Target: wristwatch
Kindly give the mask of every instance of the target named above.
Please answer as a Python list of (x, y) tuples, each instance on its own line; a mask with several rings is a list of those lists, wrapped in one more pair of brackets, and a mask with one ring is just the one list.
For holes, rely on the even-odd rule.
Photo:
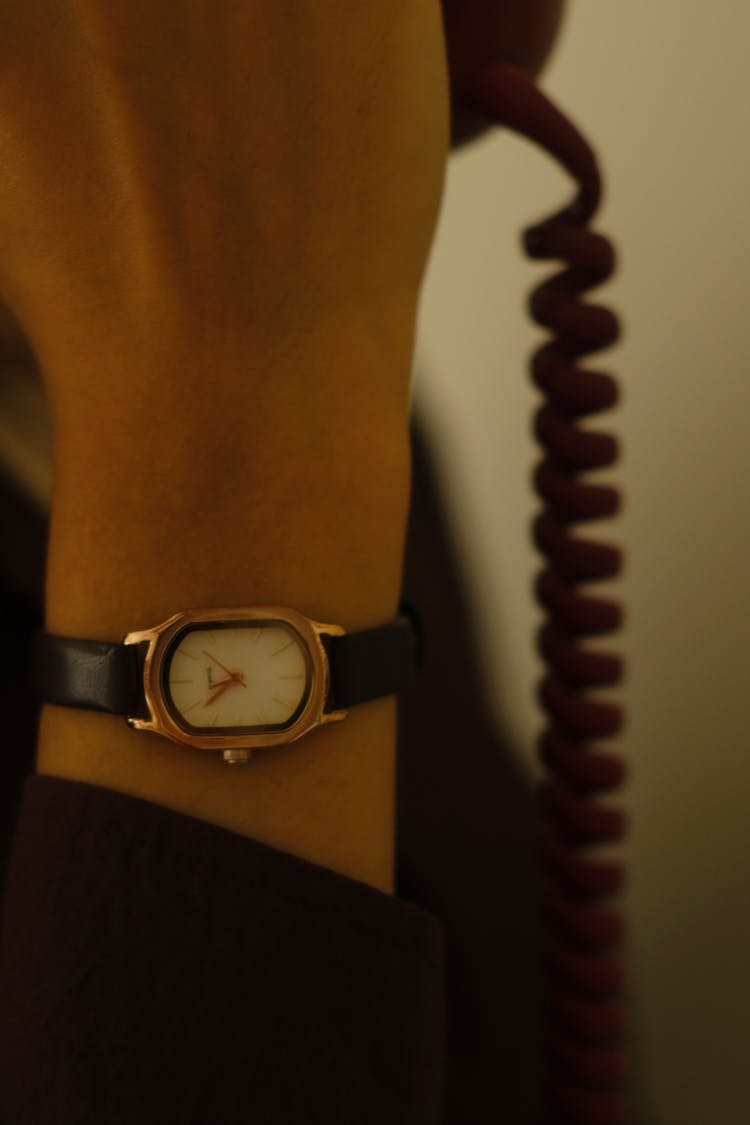
[(179, 744), (201, 750), (220, 750), (225, 764), (247, 764), (254, 749), (289, 744), (323, 724), (344, 719), (353, 705), (400, 691), (410, 680), (420, 659), (421, 627), (414, 607), (402, 602), (397, 619), (372, 629), (350, 633), (339, 625), (317, 622), (295, 608), (276, 606), (185, 610), (154, 627), (130, 632), (118, 644), (37, 633), (34, 646), (34, 670), (37, 693), (42, 700), (60, 705), (123, 715), (131, 728), (158, 734)]

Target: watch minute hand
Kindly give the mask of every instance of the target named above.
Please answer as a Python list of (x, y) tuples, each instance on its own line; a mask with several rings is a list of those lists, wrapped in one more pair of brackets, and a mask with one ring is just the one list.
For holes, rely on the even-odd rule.
[(224, 665), (217, 659), (205, 650), (202, 650), (203, 654), (216, 664), (230, 676), (234, 676), (236, 674), (233, 673)]

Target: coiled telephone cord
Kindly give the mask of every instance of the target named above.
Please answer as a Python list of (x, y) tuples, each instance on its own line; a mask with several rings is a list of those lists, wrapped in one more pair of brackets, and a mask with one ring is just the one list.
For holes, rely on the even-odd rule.
[(533, 526), (535, 544), (547, 561), (536, 582), (536, 598), (547, 613), (537, 641), (547, 670), (539, 686), (539, 700), (548, 720), (537, 747), (545, 773), (539, 788), (540, 856), (544, 890), (542, 907), (546, 993), (546, 1100), (551, 1120), (588, 1125), (615, 1125), (622, 1120), (624, 1067), (622, 991), (624, 972), (620, 946), (624, 921), (613, 899), (624, 883), (623, 865), (591, 854), (597, 846), (620, 841), (626, 828), (622, 811), (601, 801), (622, 786), (625, 770), (619, 757), (598, 744), (621, 733), (624, 712), (616, 704), (592, 698), (592, 691), (620, 683), (624, 669), (619, 655), (583, 647), (584, 638), (612, 633), (621, 625), (622, 606), (584, 591), (586, 584), (618, 575), (622, 553), (615, 546), (574, 535), (577, 523), (614, 516), (621, 505), (618, 489), (586, 482), (585, 473), (615, 464), (619, 448), (611, 435), (578, 427), (577, 420), (603, 412), (617, 402), (618, 390), (612, 375), (579, 366), (577, 360), (614, 344), (619, 334), (618, 320), (609, 309), (581, 301), (581, 294), (606, 280), (614, 270), (614, 251), (607, 238), (587, 228), (598, 207), (602, 186), (594, 152), (576, 129), (537, 88), (528, 74), (513, 65), (495, 64), (472, 86), (472, 100), (483, 114), (539, 143), (577, 179), (579, 193), (571, 205), (524, 232), (524, 247), (531, 259), (563, 261), (567, 268), (542, 282), (531, 294), (530, 311), (534, 320), (554, 335), (532, 355), (531, 375), (546, 397), (535, 417), (535, 433), (545, 455), (535, 470), (534, 486), (544, 505)]

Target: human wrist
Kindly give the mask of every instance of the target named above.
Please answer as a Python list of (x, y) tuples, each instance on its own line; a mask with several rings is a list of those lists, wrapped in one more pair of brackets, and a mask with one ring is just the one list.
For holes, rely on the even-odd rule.
[(216, 507), (208, 508), (212, 489), (183, 478), (174, 495), (149, 495), (145, 488), (135, 488), (125, 496), (111, 481), (97, 482), (85, 499), (79, 498), (85, 474), (62, 475), (57, 483), (49, 536), (46, 593), (46, 622), (51, 631), (100, 639), (117, 639), (128, 630), (150, 625), (179, 609), (202, 605), (291, 604), (318, 619), (336, 621), (348, 628), (363, 628), (390, 618), (397, 607), (409, 490), (408, 466), (394, 470), (371, 447), (359, 451), (356, 464), (340, 455), (317, 461), (304, 477), (292, 468), (288, 479), (274, 483), (260, 473), (274, 464), (270, 459), (251, 482), (236, 481)]
[[(46, 619), (47, 630), (75, 637), (115, 641), (131, 630), (156, 625), (175, 612), (189, 608), (281, 604), (354, 631), (395, 617), (399, 600), (410, 477), (408, 415), (389, 393), (361, 397), (356, 380), (365, 366), (360, 356), (359, 369), (319, 368), (328, 374), (309, 387), (277, 370), (269, 395), (253, 392), (254, 441), (241, 441), (251, 403), (234, 367), (236, 394), (243, 405), (207, 418), (197, 397), (184, 396), (166, 428), (148, 424), (148, 403), (135, 403), (124, 415), (108, 414), (98, 428), (86, 425), (85, 412), (66, 407), (56, 438), (56, 471), (48, 556)], [(259, 753), (240, 779), (214, 755), (177, 747), (154, 735), (130, 730), (117, 717), (52, 707), (42, 710), (37, 770), (125, 791), (251, 836), (391, 892), (393, 883), (396, 698), (390, 696), (352, 709), (345, 722), (322, 728), (289, 746)], [(363, 378), (377, 388), (374, 358)]]
[[(180, 747), (150, 733), (131, 730), (116, 716), (46, 706), (42, 712), (36, 770), (118, 790), (230, 829), (393, 893), (395, 810), (396, 697), (388, 696), (351, 709), (344, 722), (324, 726), (291, 745), (258, 751), (239, 773), (224, 766), (217, 754)], [(79, 575), (71, 584), (72, 553), (49, 573), (47, 628), (81, 637), (116, 640), (128, 629), (156, 625), (174, 611), (199, 606), (285, 604), (351, 630), (382, 623), (395, 615), (400, 584), (403, 521), (384, 523), (382, 535), (373, 534), (366, 514), (359, 528), (357, 511), (346, 505), (339, 513), (341, 524), (353, 528), (351, 544), (318, 537), (304, 545), (300, 523), (283, 550), (273, 530), (229, 545), (230, 526), (206, 537), (206, 551), (200, 551), (200, 536), (180, 535), (181, 514), (164, 542), (172, 540), (169, 559), (146, 536), (130, 558), (122, 541), (80, 557)], [(71, 541), (63, 518), (62, 543), (53, 526), (52, 555), (82, 547)], [(246, 570), (224, 565), (238, 551)]]
[[(394, 892), (396, 697), (388, 696), (351, 708), (344, 721), (320, 727), (293, 744), (257, 750), (248, 766), (228, 769), (218, 753), (178, 746), (155, 734), (129, 729), (120, 717), (52, 706), (42, 708), (36, 771), (118, 790), (210, 822), (367, 883), (387, 893)], [(161, 571), (157, 560), (140, 584), (127, 580), (114, 586), (119, 597), (66, 599), (61, 588), (59, 601), (70, 615), (72, 635), (117, 640), (123, 634), (126, 618), (135, 628), (156, 625), (174, 610), (200, 606), (286, 604), (353, 631), (394, 617), (399, 567), (392, 568), (392, 592), (380, 574), (375, 588), (346, 571), (342, 554), (328, 560), (332, 569), (326, 573), (315, 551), (299, 551), (296, 564), (280, 566), (274, 575), (263, 567), (245, 585), (238, 576), (234, 586), (218, 573), (210, 575), (210, 584), (186, 585), (184, 574)], [(84, 566), (89, 575), (97, 573), (90, 559)], [(215, 563), (219, 555), (208, 552)]]
[[(89, 370), (85, 356), (77, 370), (57, 364), (47, 376), (55, 401), (55, 485), (48, 564), (47, 607), (50, 626), (65, 631), (77, 626), (116, 625), (117, 604), (130, 605), (145, 596), (144, 610), (160, 611), (158, 586), (195, 601), (250, 587), (278, 597), (286, 587), (297, 600), (313, 600), (312, 613), (352, 615), (363, 626), (384, 613), (397, 600), (409, 486), (408, 394), (413, 330), (406, 318), (380, 340), (366, 339), (360, 329), (321, 326), (306, 341), (287, 339), (287, 352), (300, 351), (297, 363), (269, 343), (229, 357), (217, 343), (209, 363), (207, 343), (186, 343), (169, 354), (147, 342), (127, 360), (116, 347), (104, 353), (99, 373)], [(206, 341), (219, 336), (205, 327)], [(154, 586), (153, 600), (146, 593), (147, 583)]]

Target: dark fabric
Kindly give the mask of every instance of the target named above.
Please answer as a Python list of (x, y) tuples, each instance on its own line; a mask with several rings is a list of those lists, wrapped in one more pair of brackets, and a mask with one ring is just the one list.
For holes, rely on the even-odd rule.
[(33, 767), (33, 754), (38, 712), (32, 689), (30, 673), (33, 631), (41, 626), (41, 611), (27, 600), (17, 595), (11, 596), (5, 583), (0, 583), (0, 712), (3, 718), (3, 749), (0, 753), (0, 903), (5, 879), (6, 866), (24, 780)]
[[(532, 802), (527, 785), (490, 715), (472, 622), (424, 441), (415, 429), (413, 490), (403, 594), (421, 613), (425, 637), (423, 666), (399, 702), (396, 895), (392, 896), (201, 821), (108, 790), (33, 776), (26, 783), (8, 870), (8, 890), (0, 935), (0, 1125), (168, 1125), (194, 1122), (259, 1125), (432, 1123), (442, 1125), (537, 1125), (539, 1121), (539, 982)], [(22, 658), (39, 613), (16, 602), (3, 619), (14, 630), (0, 700), (17, 723), (5, 740), (3, 808), (14, 818), (20, 778), (31, 768), (34, 728), (32, 710), (12, 707), (29, 693)]]
[[(24, 778), (32, 768), (36, 732), (37, 710), (30, 673), (33, 632), (42, 625), (42, 598), (47, 529), (46, 520), (22, 491), (0, 471), (0, 712), (3, 718), (3, 748), (0, 754), (0, 903), (6, 866)], [(7, 328), (0, 301), (0, 365), (4, 358), (4, 332)]]
[(34, 680), (39, 697), (53, 703), (123, 715), (140, 715), (139, 696), (142, 692), (142, 674), (139, 678), (138, 645), (126, 646), (118, 642), (101, 642), (39, 633), (34, 639)]
[(442, 931), (438, 921), (416, 907), (349, 878), (203, 822), (115, 792), (57, 778), (32, 775), (26, 783), (7, 886), (0, 958), (0, 1112), (6, 1125), (60, 1122), (135, 1125), (154, 1122), (213, 1123), (437, 1123), (440, 1119), (443, 1038)]
[(410, 616), (399, 616), (391, 625), (331, 637), (329, 643), (331, 690), (326, 710), (342, 709), (395, 692), (399, 692), (411, 682), (415, 672), (418, 639)]

